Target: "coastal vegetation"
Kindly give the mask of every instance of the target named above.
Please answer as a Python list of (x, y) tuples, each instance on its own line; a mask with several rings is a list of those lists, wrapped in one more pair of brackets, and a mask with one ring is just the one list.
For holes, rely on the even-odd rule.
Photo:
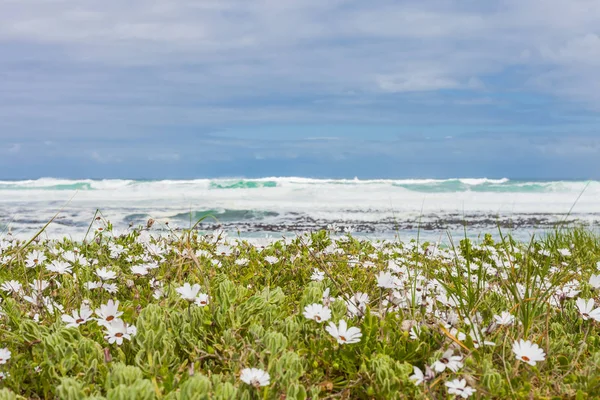
[(0, 242), (0, 399), (242, 399), (561, 398), (600, 398), (600, 262), (600, 240), (593, 232), (568, 228), (521, 243), (501, 234), (498, 241), (487, 235), (477, 241), (450, 237), (446, 246), (415, 240), (409, 242), (368, 240), (322, 231), (306, 233), (260, 245), (216, 231), (204, 234), (191, 230), (158, 235), (149, 226), (115, 234), (109, 222), (97, 217), (84, 241), (34, 239), (22, 242), (5, 235)]

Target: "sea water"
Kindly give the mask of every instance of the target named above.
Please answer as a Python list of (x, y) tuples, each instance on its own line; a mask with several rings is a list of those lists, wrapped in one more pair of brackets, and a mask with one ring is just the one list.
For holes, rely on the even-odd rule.
[(600, 181), (524, 181), (505, 179), (409, 179), (399, 180), (317, 179), (294, 177), (268, 177), (259, 179), (133, 180), (71, 180), (48, 178), (23, 181), (0, 181), (0, 233), (26, 237), (34, 234), (58, 213), (45, 234), (53, 237), (66, 235), (79, 239), (85, 235), (96, 213), (111, 221), (118, 232), (144, 224), (151, 218), (156, 221), (153, 229), (166, 231), (189, 228), (200, 220), (199, 229), (210, 230), (219, 227), (237, 236), (252, 237), (291, 235), (312, 230), (337, 227), (340, 234), (347, 230), (356, 235), (374, 238), (392, 238), (399, 235), (404, 239), (420, 237), (429, 239), (447, 238), (449, 232), (456, 237), (464, 236), (475, 237), (483, 233), (509, 232), (522, 238), (551, 229), (560, 223), (583, 224), (595, 230), (600, 224)]

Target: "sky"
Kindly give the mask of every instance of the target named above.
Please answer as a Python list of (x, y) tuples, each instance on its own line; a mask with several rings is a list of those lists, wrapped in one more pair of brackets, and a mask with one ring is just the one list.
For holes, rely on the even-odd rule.
[(281, 176), (387, 178), (507, 177), (517, 179), (600, 179), (600, 0), (434, 0), (380, 1), (329, 0), (0, 0), (0, 179), (31, 179), (41, 177), (171, 179), (176, 178)]

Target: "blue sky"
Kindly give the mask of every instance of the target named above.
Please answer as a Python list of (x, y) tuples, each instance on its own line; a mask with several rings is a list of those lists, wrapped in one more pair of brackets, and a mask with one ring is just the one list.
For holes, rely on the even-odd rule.
[(537, 179), (600, 178), (600, 3), (596, 0), (407, 1), (293, 0), (142, 0), (93, 2), (76, 0), (0, 1), (0, 179), (19, 179), (49, 176), (77, 178), (184, 178), (226, 176), (399, 177), (504, 177)]

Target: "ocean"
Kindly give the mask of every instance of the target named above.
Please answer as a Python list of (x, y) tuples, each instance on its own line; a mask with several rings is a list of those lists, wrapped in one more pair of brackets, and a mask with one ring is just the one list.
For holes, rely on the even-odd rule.
[(596, 230), (600, 225), (600, 181), (523, 181), (504, 179), (409, 179), (399, 180), (317, 179), (294, 177), (269, 177), (258, 179), (134, 180), (72, 180), (48, 178), (22, 181), (0, 181), (0, 234), (27, 238), (34, 234), (59, 211), (58, 216), (48, 228), (45, 236), (53, 237), (68, 236), (78, 240), (84, 237), (97, 210), (121, 232), (132, 226), (145, 225), (149, 218), (156, 220), (153, 229), (159, 232), (188, 228), (204, 217), (198, 228), (205, 232), (219, 227), (233, 236), (254, 238), (269, 235), (275, 237), (337, 226), (340, 235), (347, 231), (374, 239), (399, 237), (403, 240), (420, 237), (424, 240), (447, 239), (449, 233), (456, 238), (467, 236), (475, 238), (484, 233), (511, 233), (522, 240), (551, 229), (558, 223), (582, 224)]

